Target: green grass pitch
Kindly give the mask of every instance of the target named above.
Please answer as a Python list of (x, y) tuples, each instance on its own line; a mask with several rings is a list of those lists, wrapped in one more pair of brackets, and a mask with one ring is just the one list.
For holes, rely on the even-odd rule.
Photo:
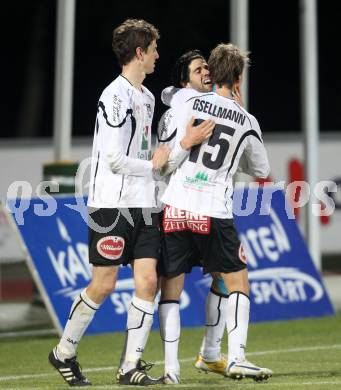
[[(341, 389), (341, 312), (334, 317), (281, 322), (250, 324), (247, 353), (248, 359), (256, 364), (271, 368), (275, 375), (267, 382), (257, 383), (250, 379), (236, 381), (213, 374), (205, 374), (197, 371), (192, 365), (198, 351), (203, 333), (203, 328), (189, 329), (182, 329), (180, 349), (181, 369), (181, 384), (177, 386), (159, 386), (155, 388), (204, 389), (262, 389), (267, 390), (290, 389)], [(23, 337), (0, 338), (0, 389), (69, 389), (58, 373), (47, 363), (47, 355), (57, 341), (57, 336)], [(87, 376), (93, 383), (92, 389), (129, 389), (133, 386), (118, 386), (114, 379), (116, 370), (123, 344), (124, 333), (116, 333), (97, 336), (85, 336), (79, 348), (79, 360)], [(144, 356), (145, 360), (157, 362), (150, 372), (153, 377), (163, 374), (163, 350), (158, 332), (152, 332)], [(223, 340), (223, 352), (226, 352), (226, 340)]]

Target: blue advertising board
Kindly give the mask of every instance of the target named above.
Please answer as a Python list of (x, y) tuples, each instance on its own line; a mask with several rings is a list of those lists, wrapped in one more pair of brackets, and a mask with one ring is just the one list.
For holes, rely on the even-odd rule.
[[(293, 211), (281, 190), (273, 187), (265, 187), (260, 189), (238, 190), (234, 192), (234, 203), (235, 223), (247, 258), (250, 287), (251, 309), (250, 318), (252, 322), (310, 317), (315, 317), (334, 314), (334, 310), (320, 276), (308, 252), (306, 244), (294, 217)], [(252, 213), (243, 217), (240, 205), (245, 205), (245, 214)]]
[[(269, 199), (262, 190), (251, 190), (249, 199), (256, 199), (252, 213), (247, 210), (237, 212), (251, 215), (235, 215), (235, 221), (248, 261), (249, 275), (251, 291), (251, 321), (265, 321), (330, 315), (334, 312), (320, 277), (313, 264), (301, 234), (294, 219), (288, 219), (286, 211), (284, 195), (280, 190), (273, 194), (270, 207)], [(16, 201), (9, 201), (7, 206), (13, 215), (29, 255), (28, 259), (30, 268), (58, 330), (61, 332), (68, 318), (69, 310), (74, 299), (91, 281), (91, 268), (88, 262), (86, 210), (85, 199), (72, 197), (32, 198), (18, 218)], [(88, 329), (87, 333), (96, 333), (125, 330), (127, 310), (134, 291), (134, 285), (130, 267), (121, 267), (115, 291), (104, 302)], [(204, 325), (205, 309), (205, 301), (211, 282), (210, 276), (203, 276), (199, 268), (195, 268), (192, 273), (186, 276), (185, 288), (180, 303), (182, 326), (200, 326)], [(236, 205), (241, 204), (248, 191), (236, 190), (234, 196)], [(268, 210), (267, 215), (260, 215), (260, 211)], [(154, 328), (159, 326), (155, 317)]]

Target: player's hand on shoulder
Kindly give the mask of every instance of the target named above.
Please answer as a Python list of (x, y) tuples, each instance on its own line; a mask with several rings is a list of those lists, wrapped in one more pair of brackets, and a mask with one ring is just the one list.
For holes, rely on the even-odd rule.
[(155, 149), (151, 162), (152, 160), (153, 168), (156, 170), (160, 169), (167, 163), (171, 149), (166, 145), (162, 145)]
[(189, 149), (193, 146), (201, 143), (209, 138), (212, 134), (215, 124), (215, 122), (211, 120), (206, 120), (195, 126), (195, 119), (193, 116), (187, 125), (186, 130), (186, 134), (181, 141), (181, 145), (183, 149)]

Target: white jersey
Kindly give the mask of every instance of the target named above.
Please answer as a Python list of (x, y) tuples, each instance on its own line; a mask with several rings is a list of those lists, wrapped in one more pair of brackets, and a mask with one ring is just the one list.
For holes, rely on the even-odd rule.
[(155, 100), (151, 92), (143, 86), (141, 91), (137, 89), (124, 77), (120, 75), (104, 90), (99, 100), (97, 112), (93, 145), (88, 206), (99, 208), (156, 207), (155, 190), (155, 183), (153, 179), (153, 166), (150, 160), (152, 155), (151, 144), (151, 129)]
[[(177, 208), (216, 218), (232, 218), (232, 203), (233, 185), (232, 178), (238, 167), (241, 156), (243, 156), (243, 171), (256, 177), (265, 178), (269, 175), (270, 170), (266, 151), (262, 141), (261, 132), (257, 120), (245, 110), (234, 100), (220, 96), (215, 93), (199, 93), (192, 89), (184, 88), (175, 94), (171, 102), (171, 107), (176, 114), (177, 134), (174, 148), (171, 154), (170, 163), (176, 165), (180, 164), (173, 173), (162, 199), (164, 203)], [(215, 120), (216, 125), (210, 139), (197, 146), (192, 147), (187, 153), (185, 158), (180, 143), (186, 131), (186, 126), (193, 115), (197, 120), (197, 124), (207, 119)]]
[[(160, 120), (158, 124), (157, 135), (157, 146), (162, 145), (167, 145), (171, 149), (173, 149), (175, 145), (177, 131), (176, 124), (176, 119), (174, 115), (173, 111), (170, 107), (169, 109), (165, 111)], [(158, 175), (154, 176), (158, 179), (156, 184), (157, 188), (157, 193), (158, 201), (161, 202), (161, 197), (163, 196), (165, 189), (168, 184), (171, 175), (163, 175), (165, 176)], [(162, 207), (162, 205), (160, 204), (157, 206)]]

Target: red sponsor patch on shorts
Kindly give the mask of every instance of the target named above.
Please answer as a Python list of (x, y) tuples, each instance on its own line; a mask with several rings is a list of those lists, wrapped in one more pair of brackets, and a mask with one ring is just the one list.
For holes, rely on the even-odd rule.
[(203, 234), (209, 234), (211, 227), (211, 219), (210, 217), (184, 210), (178, 209), (172, 206), (166, 205), (164, 209), (163, 220), (163, 228), (165, 233), (180, 231), (190, 230), (194, 233)]
[(247, 264), (247, 260), (245, 252), (243, 247), (241, 243), (239, 249), (239, 258), (243, 263)]
[(122, 255), (124, 248), (125, 244), (125, 240), (122, 237), (118, 236), (108, 236), (99, 240), (97, 244), (97, 250), (100, 255), (105, 258), (109, 260), (115, 260), (119, 259)]

